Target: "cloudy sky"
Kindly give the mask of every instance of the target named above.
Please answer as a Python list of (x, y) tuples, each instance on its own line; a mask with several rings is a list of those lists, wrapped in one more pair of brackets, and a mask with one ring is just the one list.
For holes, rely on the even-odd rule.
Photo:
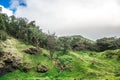
[(107, 36), (107, 37), (114, 36), (120, 37), (120, 0), (1, 0), (0, 3), (0, 4), (3, 8), (3, 12), (9, 14), (7, 15), (12, 15), (12, 14), (18, 17), (25, 17), (29, 19), (30, 20), (35, 20), (37, 25), (39, 25), (41, 29), (42, 28), (44, 32), (48, 32), (48, 29), (51, 33), (54, 32), (55, 32), (57, 36), (66, 35), (73, 35), (78, 34), (76, 35), (81, 35), (94, 40), (100, 38)]

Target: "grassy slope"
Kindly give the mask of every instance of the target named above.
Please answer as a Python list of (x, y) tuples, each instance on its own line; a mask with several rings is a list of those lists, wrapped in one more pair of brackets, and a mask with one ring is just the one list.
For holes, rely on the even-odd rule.
[[(22, 50), (30, 48), (28, 47), (32, 47), (34, 46), (24, 44), (24, 43), (17, 40), (13, 38), (11, 38), (4, 42), (1, 42), (2, 45), (6, 45), (8, 47), (4, 48), (4, 51), (11, 51), (14, 55), (18, 57), (22, 57), (22, 62), (28, 62), (30, 63), (29, 66), (32, 67), (30, 71), (26, 73), (18, 70), (15, 71), (7, 74), (1, 77), (0, 80), (16, 80), (17, 78), (21, 80), (57, 80), (55, 79), (62, 80), (75, 80), (73, 79), (80, 80), (107, 80), (105, 79), (112, 80), (120, 80), (120, 77), (115, 76), (115, 72), (117, 71), (120, 72), (120, 63), (115, 59), (117, 58), (108, 59), (110, 58), (105, 58), (105, 54), (109, 52), (114, 52), (118, 50), (111, 51), (99, 52), (101, 53), (85, 51), (75, 52), (70, 51), (68, 54), (60, 55), (60, 52), (55, 51), (55, 57), (59, 57), (59, 59), (63, 60), (63, 62), (70, 66), (71, 66), (71, 71), (67, 70), (63, 71), (65, 72), (59, 73), (59, 71), (60, 69), (55, 66), (54, 61), (51, 61), (47, 56), (43, 56), (43, 54), (49, 55), (49, 53), (47, 50), (41, 49), (42, 51), (36, 56), (37, 55), (33, 55), (25, 54)], [(35, 70), (35, 66), (36, 68), (37, 64), (40, 64), (47, 65), (49, 70), (45, 73), (37, 73)]]

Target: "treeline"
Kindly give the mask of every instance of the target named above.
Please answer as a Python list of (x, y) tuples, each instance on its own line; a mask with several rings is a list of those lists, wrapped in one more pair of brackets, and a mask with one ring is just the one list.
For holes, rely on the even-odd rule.
[[(78, 50), (76, 51), (84, 50), (97, 51), (101, 51), (110, 50), (119, 49), (120, 47), (120, 38), (112, 37), (107, 37), (109, 38), (105, 37), (100, 39), (95, 40), (97, 41), (92, 41), (81, 36), (72, 36), (68, 37), (61, 37), (58, 39), (61, 43), (59, 44), (64, 46), (62, 47), (66, 46), (64, 47), (72, 50)], [(66, 50), (65, 48), (64, 50)]]
[(109, 37), (109, 38), (106, 37), (101, 39), (96, 40), (96, 44), (97, 44), (99, 52), (100, 51), (110, 50), (119, 49), (120, 47), (120, 38), (113, 37)]
[(29, 43), (36, 46), (44, 47), (46, 46), (46, 42), (47, 34), (43, 33), (41, 29), (35, 24), (35, 21), (33, 21), (29, 22), (26, 18), (23, 18), (19, 17), (21, 18), (16, 18), (14, 15), (9, 17), (5, 14), (0, 14), (0, 33), (1, 37), (0, 38), (4, 40), (6, 39), (6, 33), (18, 39), (20, 39), (25, 42)]
[(30, 44), (31, 44), (38, 47), (49, 49), (51, 54), (51, 59), (55, 50), (63, 51), (65, 53), (69, 50), (79, 51), (82, 50), (99, 51), (102, 51), (110, 49), (116, 49), (120, 48), (120, 38), (111, 37), (109, 38), (105, 38), (99, 39), (95, 41), (92, 41), (83, 37), (79, 35), (72, 36), (56, 37), (55, 34), (51, 34), (49, 33), (47, 34), (42, 32), (42, 28), (41, 30), (40, 27), (35, 24), (35, 21), (32, 21), (30, 22), (25, 18), (20, 17), (20, 18), (15, 17), (14, 15), (9, 17), (5, 14), (0, 13), (0, 40), (6, 40), (8, 34), (27, 43)]

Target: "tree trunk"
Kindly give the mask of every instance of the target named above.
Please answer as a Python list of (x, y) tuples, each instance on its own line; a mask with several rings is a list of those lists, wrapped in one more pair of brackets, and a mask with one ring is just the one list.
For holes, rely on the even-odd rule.
[(50, 51), (50, 58), (53, 59), (53, 51)]

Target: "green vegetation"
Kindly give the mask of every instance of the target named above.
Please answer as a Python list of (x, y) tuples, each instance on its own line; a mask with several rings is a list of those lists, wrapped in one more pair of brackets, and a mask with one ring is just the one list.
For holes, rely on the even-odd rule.
[(120, 38), (111, 37), (109, 38), (105, 38), (99, 39), (97, 40), (97, 44), (99, 48), (100, 51), (105, 51), (103, 50), (111, 49), (111, 50), (120, 48)]
[(0, 31), (0, 40), (6, 40), (7, 38), (7, 33), (5, 31), (1, 30)]
[[(17, 55), (15, 56), (19, 56), (23, 57), (22, 59), (22, 63), (24, 63), (19, 69), (1, 76), (0, 80), (13, 80), (17, 79), (24, 80), (39, 80), (43, 79), (50, 80), (54, 80), (58, 79), (63, 80), (68, 80), (68, 79), (72, 80), (77, 79), (77, 80), (81, 79), (90, 80), (99, 80), (103, 79), (103, 80), (107, 79), (114, 80), (119, 80), (120, 78), (120, 68), (119, 64), (120, 66), (119, 60), (120, 62), (120, 51), (119, 49), (115, 50), (108, 50), (103, 52), (85, 51), (74, 51), (76, 52), (70, 51), (66, 54), (61, 54), (63, 53), (59, 51), (55, 51), (54, 55), (54, 59), (52, 61), (49, 57), (49, 51), (46, 50), (41, 48), (41, 52), (40, 50), (37, 55), (32, 55), (22, 52), (22, 50), (27, 49), (34, 46), (30, 45), (27, 45), (20, 41), (11, 37), (11, 39), (8, 39), (4, 42), (1, 43), (7, 44), (7, 46), (11, 46), (10, 48), (8, 47), (3, 51), (7, 51), (9, 49), (15, 50), (15, 51)], [(48, 71), (44, 73), (37, 72), (37, 68), (39, 65), (43, 65), (47, 66)], [(25, 66), (28, 70), (26, 73), (23, 69)]]
[(5, 14), (0, 14), (0, 66), (0, 80), (120, 80), (120, 38), (114, 38), (116, 37), (98, 39), (97, 41), (93, 41), (85, 38), (79, 35), (70, 36), (58, 37), (54, 35), (56, 34), (49, 34), (43, 33), (41, 29), (36, 25), (35, 26), (35, 21), (33, 21), (29, 22), (26, 18), (16, 18), (15, 16), (11, 16), (9, 17)]

